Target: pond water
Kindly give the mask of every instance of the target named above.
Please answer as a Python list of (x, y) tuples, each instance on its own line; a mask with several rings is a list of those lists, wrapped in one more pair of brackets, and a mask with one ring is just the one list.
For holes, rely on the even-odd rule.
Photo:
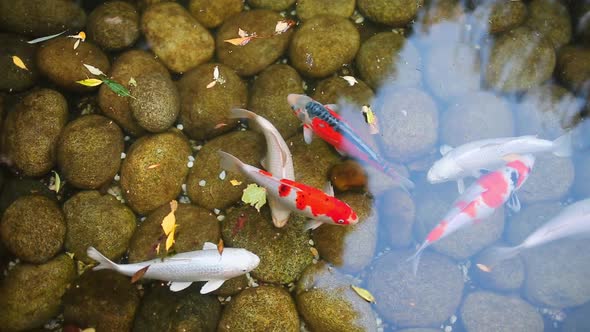
[[(590, 213), (590, 121), (586, 120), (590, 77), (590, 2), (569, 0), (429, 0), (247, 0), (136, 1), (0, 0), (0, 270), (0, 331), (475, 331), (586, 331), (590, 329)], [(245, 173), (220, 162), (219, 149), (285, 180), (270, 183), (266, 172)], [(245, 108), (268, 120), (274, 132), (257, 120), (230, 117), (233, 108)], [(321, 226), (309, 231), (307, 215), (323, 217)], [(259, 210), (246, 202), (258, 200), (268, 198)], [(174, 279), (190, 269), (195, 279)], [(254, 183), (268, 187), (264, 191), (248, 185)], [(98, 260), (105, 269), (92, 270)], [(454, 181), (464, 177), (464, 189)], [(86, 252), (94, 246), (101, 254)]]

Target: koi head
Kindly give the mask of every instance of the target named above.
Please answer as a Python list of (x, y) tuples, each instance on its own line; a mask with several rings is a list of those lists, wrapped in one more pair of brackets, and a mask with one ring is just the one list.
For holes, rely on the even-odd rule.
[(311, 125), (311, 118), (309, 114), (306, 106), (314, 100), (305, 95), (295, 94), (289, 94), (287, 98), (288, 102), (295, 114), (301, 122), (305, 125)]
[(225, 273), (227, 277), (233, 277), (241, 275), (251, 271), (257, 267), (260, 262), (260, 258), (255, 254), (245, 249), (233, 249), (231, 250), (227, 250), (223, 252), (222, 257), (225, 255), (227, 256), (223, 258), (227, 260), (224, 265)]
[(331, 222), (337, 225), (353, 225), (359, 222), (357, 215), (351, 207), (347, 204), (339, 200), (334, 198), (335, 207), (333, 211), (329, 216), (331, 220)]
[(506, 165), (506, 166), (514, 171), (510, 178), (514, 185), (514, 189), (517, 190), (522, 187), (524, 183), (528, 178), (531, 172), (534, 165), (535, 159), (533, 155), (528, 154), (526, 155), (516, 155), (510, 159)]
[(443, 157), (435, 162), (429, 170), (427, 174), (427, 178), (430, 183), (440, 183), (459, 178), (463, 170), (457, 164), (453, 159)]

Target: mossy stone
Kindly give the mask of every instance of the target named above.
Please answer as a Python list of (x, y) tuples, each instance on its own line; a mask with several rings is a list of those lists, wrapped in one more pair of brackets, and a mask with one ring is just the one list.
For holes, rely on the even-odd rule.
[(297, 1), (295, 0), (247, 0), (248, 4), (253, 7), (255, 8), (259, 8), (268, 9), (276, 11), (282, 11), (287, 9)]
[(588, 83), (590, 79), (590, 48), (570, 45), (572, 46), (564, 46), (558, 53), (557, 66), (557, 70), (556, 72), (563, 84), (572, 90), (577, 91), (585, 92), (590, 83)]
[(286, 142), (291, 151), (296, 175), (295, 180), (310, 186), (320, 189), (325, 188), (328, 178), (328, 171), (341, 160), (336, 151), (327, 143), (318, 137), (314, 138), (311, 144), (305, 143), (302, 133), (290, 138)]
[(149, 6), (144, 12), (141, 21), (141, 29), (147, 40), (153, 52), (158, 56), (168, 69), (178, 73), (183, 73), (199, 65), (208, 61), (213, 55), (215, 48), (214, 40), (210, 32), (199, 23), (186, 9), (176, 2), (162, 2)]
[(112, 260), (117, 260), (125, 253), (136, 226), (136, 218), (132, 211), (126, 206), (122, 204), (109, 194), (102, 195), (97, 191), (82, 191), (72, 197), (64, 204), (63, 209), (66, 218), (67, 230), (65, 245), (67, 250), (74, 253), (76, 258), (86, 263), (94, 262), (86, 254), (87, 248), (93, 246), (108, 258)]
[(342, 99), (357, 105), (370, 105), (374, 96), (372, 89), (363, 81), (355, 78), (356, 82), (352, 84), (342, 77), (334, 76), (323, 80), (318, 83), (312, 96), (313, 99), (323, 104), (337, 104)]
[(536, 154), (534, 170), (524, 184), (518, 191), (518, 197), (522, 203), (530, 203), (542, 201), (558, 200), (566, 195), (569, 191), (573, 184), (574, 178), (574, 165), (572, 159), (559, 157), (549, 153)]
[[(228, 118), (231, 108), (244, 108), (248, 100), (248, 91), (246, 83), (228, 66), (213, 63), (209, 63), (200, 66), (186, 73), (178, 83), (181, 102), (181, 108), (179, 122), (183, 125), (183, 129), (189, 137), (199, 140), (209, 139), (230, 131), (236, 127), (237, 120)], [(213, 77), (216, 70), (220, 73), (217, 80)]]
[(233, 15), (242, 11), (244, 7), (244, 4), (243, 0), (218, 0), (214, 1), (204, 0), (190, 0), (188, 8), (192, 15), (206, 28), (214, 28), (219, 26), (227, 19)]
[(26, 35), (38, 37), (54, 34), (65, 30), (74, 31), (78, 31), (84, 27), (86, 23), (86, 15), (83, 9), (76, 2), (60, 0), (2, 0), (0, 3), (0, 26), (3, 30)]
[(421, 0), (398, 0), (394, 1), (382, 0), (358, 0), (357, 5), (360, 12), (366, 17), (375, 22), (396, 27), (401, 27), (409, 23), (416, 16), (418, 9), (422, 7), (425, 1)]
[(111, 50), (120, 50), (131, 46), (139, 37), (140, 32), (139, 27), (139, 14), (135, 7), (131, 4), (123, 1), (110, 1), (100, 5), (91, 12), (88, 18), (87, 29), (89, 38), (104, 49)]
[(528, 16), (525, 25), (548, 39), (555, 49), (558, 49), (569, 42), (572, 37), (572, 24), (568, 10), (565, 4), (558, 1), (548, 0), (532, 0), (528, 6)]
[(139, 293), (135, 285), (130, 282), (128, 278), (112, 270), (103, 270), (99, 271), (86, 271), (69, 289), (63, 298), (64, 308), (64, 320), (71, 323), (75, 323), (79, 326), (90, 326), (95, 328), (97, 332), (108, 331), (130, 331), (140, 300)]
[(124, 142), (122, 130), (111, 120), (99, 115), (87, 115), (70, 122), (63, 131), (58, 142), (57, 153), (57, 163), (65, 180), (70, 184), (78, 188), (87, 189), (97, 189), (110, 182), (119, 170), (121, 163), (120, 156), (124, 149)]
[(328, 2), (323, 0), (299, 0), (296, 4), (296, 13), (300, 20), (304, 21), (318, 15), (324, 15), (324, 14), (343, 17), (346, 18), (350, 17), (354, 13), (355, 7), (355, 0), (337, 0)]
[(31, 92), (17, 105), (15, 110), (7, 114), (1, 139), (2, 151), (13, 164), (15, 168), (21, 171), (25, 176), (42, 176), (51, 170), (56, 162), (56, 151), (57, 143), (60, 133), (67, 123), (68, 109), (66, 100), (59, 92), (47, 89), (42, 89)]
[[(284, 53), (288, 46), (289, 40), (292, 33), (292, 29), (280, 34), (275, 34), (275, 27), (278, 22), (285, 19), (278, 13), (270, 10), (260, 9), (240, 12), (226, 20), (217, 32), (216, 41), (216, 54), (220, 62), (232, 68), (241, 76), (250, 76), (258, 73), (273, 63)], [(256, 32), (257, 36), (263, 36), (266, 38), (258, 38), (250, 40), (246, 45), (241, 46), (237, 46), (224, 41), (230, 39), (239, 38), (238, 28), (250, 33)]]
[[(240, 200), (242, 192), (250, 182), (240, 173), (226, 171), (221, 167), (217, 151), (222, 150), (233, 155), (245, 163), (260, 168), (259, 162), (266, 152), (266, 144), (262, 135), (252, 131), (236, 131), (214, 138), (206, 143), (196, 156), (193, 167), (190, 171), (186, 182), (188, 195), (192, 202), (210, 210), (227, 208)], [(240, 181), (240, 185), (234, 186), (229, 182), (234, 179)], [(225, 179), (221, 180), (219, 176), (224, 170), (226, 174)]]
[(475, 10), (475, 16), (481, 25), (485, 26), (487, 31), (495, 34), (507, 31), (517, 27), (523, 23), (527, 17), (528, 13), (527, 6), (523, 1), (517, 0), (501, 0), (489, 2), (478, 0), (476, 2), (477, 6)]
[[(205, 242), (218, 243), (221, 235), (219, 222), (213, 213), (203, 208), (190, 204), (184, 204), (180, 203), (175, 213), (176, 223), (178, 227), (175, 233), (175, 241), (173, 249), (176, 253), (198, 250), (202, 250), (203, 246)], [(129, 263), (136, 263), (156, 258), (158, 256), (156, 248), (160, 244), (160, 253), (164, 253), (166, 238), (161, 225), (163, 220), (170, 212), (170, 204), (165, 204), (149, 214), (145, 220), (139, 225), (132, 238), (129, 245)]]
[(55, 84), (67, 90), (77, 92), (86, 92), (97, 90), (99, 87), (89, 87), (76, 82), (94, 77), (83, 64), (90, 64), (105, 73), (109, 73), (110, 65), (108, 57), (100, 48), (89, 41), (79, 42), (78, 48), (73, 49), (76, 43), (79, 39), (64, 37), (58, 37), (42, 44), (39, 49), (37, 55), (37, 65), (40, 71)]
[(217, 331), (221, 332), (234, 331), (275, 331), (296, 332), (300, 330), (299, 323), (299, 319), (295, 305), (289, 293), (284, 289), (277, 286), (266, 285), (254, 288), (250, 288), (243, 291), (233, 298), (225, 307), (218, 326)]
[(168, 129), (175, 122), (180, 110), (180, 100), (177, 89), (175, 85), (168, 74), (160, 73), (144, 73), (136, 77), (136, 85), (130, 88), (130, 92), (133, 97), (129, 101), (129, 105), (134, 118), (141, 127), (152, 133), (162, 132)]
[(20, 197), (35, 194), (44, 196), (54, 201), (57, 201), (56, 193), (52, 191), (43, 183), (39, 180), (28, 178), (11, 177), (13, 178), (6, 178), (0, 194), (0, 214), (6, 210), (12, 203)]
[(145, 214), (174, 199), (180, 194), (185, 179), (189, 170), (187, 165), (188, 159), (192, 152), (188, 140), (179, 132), (175, 130), (162, 133), (144, 136), (134, 142), (128, 150), (127, 155), (121, 166), (121, 185), (126, 202), (134, 211), (140, 214)]
[(71, 283), (76, 277), (76, 272), (73, 260), (65, 254), (57, 257), (41, 265), (25, 264), (20, 264), (13, 268), (0, 284), (0, 325), (4, 331), (20, 331), (40, 327), (60, 312), (62, 297)]
[[(25, 38), (15, 35), (2, 33), (0, 36), (0, 53), (10, 55), (0, 58), (0, 71), (4, 74), (0, 76), (0, 90), (11, 91), (22, 91), (27, 89), (35, 84), (39, 77), (39, 72), (36, 66), (35, 61), (36, 46), (27, 43)], [(18, 67), (14, 64), (12, 56), (16, 56), (21, 59), (27, 68), (26, 70)]]
[[(315, 78), (322, 78), (334, 73), (353, 60), (360, 46), (360, 35), (357, 29), (353, 23), (345, 18), (336, 16), (320, 15), (322, 16), (316, 16), (304, 22), (294, 34), (291, 43), (289, 51), (289, 57), (294, 68), (304, 75)], [(330, 48), (325, 46), (330, 44)]]
[(59, 206), (52, 200), (46, 197), (39, 195), (22, 196), (9, 206), (2, 216), (2, 221), (0, 225), (0, 235), (3, 242), (9, 250), (19, 258), (25, 261), (33, 263), (42, 263), (50, 259), (58, 253), (62, 248), (64, 242), (66, 231), (66, 226), (63, 214)]
[(450, 45), (439, 45), (430, 49), (426, 57), (425, 68), (425, 81), (434, 95), (445, 101), (453, 101), (454, 98), (462, 97), (467, 94), (474, 93), (480, 90), (481, 74), (480, 53), (470, 45), (454, 43)]

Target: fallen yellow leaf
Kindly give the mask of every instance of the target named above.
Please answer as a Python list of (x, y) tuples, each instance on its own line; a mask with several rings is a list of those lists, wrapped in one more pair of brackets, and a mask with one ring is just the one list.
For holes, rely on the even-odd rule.
[(312, 254), (314, 257), (315, 258), (319, 258), (319, 254), (318, 250), (314, 247), (310, 247), (310, 250)]
[(355, 286), (356, 285), (351, 285), (351, 288), (362, 298), (368, 302), (375, 303), (376, 303), (374, 296), (367, 290), (363, 288)]
[(76, 81), (76, 83), (86, 86), (91, 87), (97, 86), (103, 83), (103, 81), (99, 79), (92, 78), (88, 78), (88, 79)]
[(171, 210), (169, 214), (165, 216), (161, 224), (162, 228), (164, 232), (167, 237), (166, 242), (166, 249), (167, 251), (171, 248), (175, 241), (174, 237), (175, 235), (175, 231), (177, 226), (176, 222), (175, 213), (178, 207), (178, 203), (175, 199), (170, 202), (170, 208)]
[(243, 46), (249, 43), (252, 39), (256, 37), (257, 36), (243, 36), (245, 37), (241, 37), (230, 39), (224, 40), (224, 42), (226, 42), (236, 46)]
[(15, 65), (20, 68), (28, 71), (29, 70), (26, 66), (21, 58), (15, 55), (13, 57), (12, 55), (12, 60)]
[(235, 179), (231, 179), (233, 180), (230, 180), (231, 185), (234, 186), (238, 186), (242, 184), (242, 182)]
[(175, 242), (175, 234), (176, 224), (175, 224), (170, 232), (167, 236), (166, 243), (166, 251), (167, 251), (172, 247)]

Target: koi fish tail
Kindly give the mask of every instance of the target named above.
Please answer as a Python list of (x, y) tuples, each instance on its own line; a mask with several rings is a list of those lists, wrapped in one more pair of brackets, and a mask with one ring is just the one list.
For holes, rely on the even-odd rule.
[(95, 248), (91, 246), (87, 248), (87, 255), (92, 259), (99, 263), (100, 264), (96, 266), (92, 269), (94, 270), (98, 270), (107, 269), (117, 270), (118, 269), (118, 265), (110, 260), (102, 254)]
[(553, 141), (553, 145), (554, 147), (553, 151), (552, 151), (554, 155), (561, 157), (568, 157), (572, 155), (572, 135), (571, 131), (570, 131), (559, 137)]
[(239, 159), (232, 155), (223, 151), (219, 150), (218, 154), (220, 158), (220, 163), (222, 168), (228, 171), (235, 172), (241, 172), (241, 165), (243, 164)]
[(390, 165), (384, 165), (383, 168), (384, 173), (386, 174), (393, 179), (399, 182), (399, 183), (406, 191), (414, 189), (415, 185), (412, 181), (400, 174)]
[(504, 261), (512, 258), (517, 256), (521, 251), (523, 247), (522, 246), (506, 247), (495, 246), (488, 249), (483, 252), (477, 259), (477, 264), (481, 264), (486, 268), (491, 269), (499, 264)]
[(418, 249), (415, 254), (408, 258), (407, 261), (412, 263), (412, 270), (414, 275), (417, 275), (417, 272), (421, 256), (424, 250), (428, 247), (429, 243), (428, 241), (424, 241), (424, 242)]

